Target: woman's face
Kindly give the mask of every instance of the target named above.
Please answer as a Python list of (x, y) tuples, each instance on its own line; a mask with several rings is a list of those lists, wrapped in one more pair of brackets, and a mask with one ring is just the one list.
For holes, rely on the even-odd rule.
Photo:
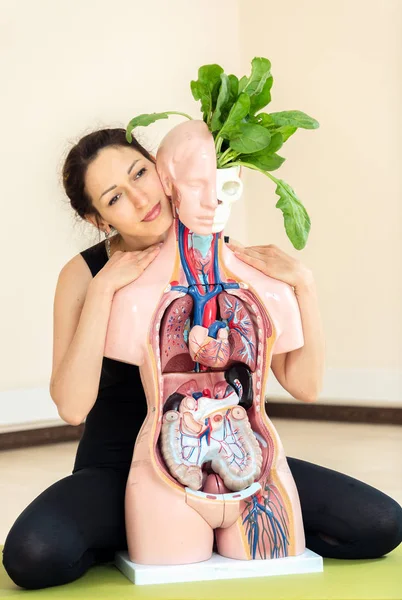
[(85, 179), (85, 188), (92, 200), (93, 205), (99, 212), (106, 223), (112, 225), (121, 235), (149, 237), (160, 236), (168, 230), (173, 220), (172, 212), (169, 198), (165, 193), (161, 183), (154, 163), (146, 158), (139, 152), (133, 148), (121, 146), (119, 147), (108, 147), (101, 150), (96, 158), (88, 166)]

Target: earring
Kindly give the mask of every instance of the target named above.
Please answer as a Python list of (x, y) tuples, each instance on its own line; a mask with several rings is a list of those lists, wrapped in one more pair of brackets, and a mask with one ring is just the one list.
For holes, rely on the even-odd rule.
[(108, 259), (110, 259), (111, 253), (110, 243), (109, 234), (107, 230), (104, 231), (105, 235), (105, 242)]

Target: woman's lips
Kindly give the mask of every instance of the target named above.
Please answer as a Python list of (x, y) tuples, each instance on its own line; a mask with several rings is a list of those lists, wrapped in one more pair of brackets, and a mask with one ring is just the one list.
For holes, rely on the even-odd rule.
[(149, 213), (147, 213), (147, 214), (142, 221), (147, 221), (145, 222), (151, 221), (158, 217), (161, 211), (161, 204), (159, 203), (153, 207)]

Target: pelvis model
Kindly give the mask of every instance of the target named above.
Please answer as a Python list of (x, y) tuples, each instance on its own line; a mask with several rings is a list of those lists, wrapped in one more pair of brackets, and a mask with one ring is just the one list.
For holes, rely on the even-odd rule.
[(105, 347), (105, 356), (139, 366), (148, 405), (148, 413), (136, 442), (126, 490), (126, 528), (130, 561), (145, 564), (183, 564), (207, 560), (211, 556), (215, 537), (217, 551), (226, 557), (238, 559), (272, 559), (301, 554), (306, 549), (299, 498), (278, 434), (264, 411), (264, 394), (273, 353), (282, 353), (301, 347), (304, 343), (299, 309), (292, 287), (265, 275), (238, 259), (223, 242), (222, 231), (230, 212), (230, 202), (238, 196), (241, 183), (233, 169), (217, 170), (213, 136), (203, 121), (193, 120), (181, 124), (171, 130), (161, 142), (156, 159), (156, 166), (165, 192), (171, 199), (175, 219), (159, 255), (136, 281), (118, 291), (113, 300)]

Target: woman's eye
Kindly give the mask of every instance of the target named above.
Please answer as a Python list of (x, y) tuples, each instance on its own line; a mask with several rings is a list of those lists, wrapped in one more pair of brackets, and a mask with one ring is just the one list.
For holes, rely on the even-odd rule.
[[(121, 195), (119, 194), (112, 198), (108, 204), (108, 206), (112, 206), (115, 202), (115, 199), (119, 199), (117, 198)], [(140, 174), (140, 173), (144, 172), (144, 174), (147, 170), (147, 168), (143, 167), (137, 174), (134, 179), (138, 179), (137, 178)]]
[(138, 176), (138, 175), (144, 171), (145, 172), (147, 170), (144, 166), (137, 174), (135, 178), (136, 180)]
[(118, 198), (119, 195), (114, 196), (110, 201), (109, 200), (108, 206), (112, 206), (115, 202), (113, 201)]

